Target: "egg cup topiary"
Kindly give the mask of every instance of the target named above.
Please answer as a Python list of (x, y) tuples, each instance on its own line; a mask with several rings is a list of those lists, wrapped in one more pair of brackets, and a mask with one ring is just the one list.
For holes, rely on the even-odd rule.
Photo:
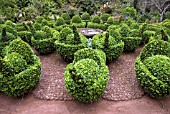
[(90, 14), (86, 12), (85, 12), (81, 15), (81, 19), (86, 22), (90, 21), (91, 19)]
[(64, 19), (67, 24), (69, 24), (71, 19), (68, 13), (62, 13), (61, 17)]
[(123, 52), (124, 48), (124, 42), (121, 41), (120, 38), (113, 37), (110, 35), (108, 34), (110, 33), (104, 33), (106, 34), (101, 34), (95, 35), (92, 39), (92, 48), (96, 49), (100, 49), (104, 51), (106, 55), (106, 59), (108, 63), (109, 62), (119, 57), (122, 52)]
[(143, 88), (145, 92), (153, 98), (155, 98), (160, 99), (170, 94), (170, 43), (166, 41), (160, 40), (153, 40), (146, 44), (141, 53), (137, 58), (135, 64), (135, 68), (136, 76), (140, 84)]
[(47, 26), (45, 26), (41, 29), (43, 30), (37, 31), (35, 31), (34, 35), (31, 39), (31, 42), (36, 51), (37, 51), (41, 54), (47, 54), (53, 52), (55, 49), (54, 43), (57, 39), (58, 41), (59, 36), (59, 32), (54, 30), (53, 30)]
[(1, 91), (10, 96), (19, 97), (24, 95), (27, 93), (36, 86), (40, 79), (41, 73), (41, 66), (40, 59), (34, 55), (34, 54), (30, 46), (25, 42), (20, 39), (15, 39), (7, 46), (5, 55), (1, 58), (0, 59), (0, 77), (1, 75), (0, 82), (0, 91)]
[[(72, 29), (71, 29), (67, 27), (60, 31), (60, 36), (59, 40), (56, 40), (55, 43), (55, 47), (57, 52), (63, 59), (64, 60), (68, 62), (72, 62), (74, 57), (74, 54), (77, 50), (87, 47), (87, 42), (88, 42), (86, 37), (82, 35), (79, 35), (79, 34), (76, 27), (74, 26), (72, 26)], [(73, 32), (72, 30), (73, 28)]]
[(97, 100), (101, 97), (105, 89), (106, 89), (109, 78), (109, 71), (106, 65), (105, 64), (105, 57), (106, 59), (105, 53), (100, 50), (96, 50), (88, 48), (83, 48), (85, 49), (78, 50), (75, 54), (74, 60), (73, 63), (69, 64), (66, 68), (64, 75), (66, 90), (77, 100), (81, 102), (87, 103), (96, 101)]

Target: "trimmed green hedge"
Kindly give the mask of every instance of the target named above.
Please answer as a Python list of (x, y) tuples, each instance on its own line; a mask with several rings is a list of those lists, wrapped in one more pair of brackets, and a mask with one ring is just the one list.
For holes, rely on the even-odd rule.
[(32, 33), (28, 31), (21, 31), (16, 34), (24, 41), (30, 44), (31, 44), (31, 41)]
[(92, 48), (96, 49), (100, 49), (104, 51), (106, 55), (106, 60), (109, 62), (113, 60), (114, 59), (118, 58), (123, 51), (124, 47), (124, 42), (121, 41), (120, 38), (114, 37), (110, 36), (112, 35), (107, 36), (105, 35), (109, 33), (107, 33), (105, 34), (101, 34), (95, 35), (92, 39)]
[(87, 38), (81, 35), (80, 37), (81, 41), (81, 43), (79, 44), (75, 44), (77, 45), (73, 44), (63, 43), (57, 40), (55, 42), (55, 47), (57, 51), (57, 52), (62, 58), (64, 60), (68, 62), (72, 62), (74, 58), (74, 53), (78, 50), (84, 48), (88, 47), (87, 46)]
[(53, 52), (55, 49), (54, 43), (57, 39), (58, 41), (59, 36), (59, 32), (51, 29), (52, 28), (46, 27), (45, 26), (41, 29), (44, 31), (36, 31), (34, 35), (31, 39), (31, 42), (36, 51), (37, 51), (41, 54), (47, 54)]
[(153, 40), (146, 44), (141, 53), (137, 58), (136, 60), (135, 67), (136, 76), (139, 82), (143, 88), (145, 92), (151, 96), (151, 97), (160, 99), (170, 94), (170, 84), (169, 79), (170, 81), (170, 43), (166, 42), (168, 41), (158, 40)]
[(87, 26), (88, 28), (92, 28), (99, 29), (106, 30), (108, 26), (107, 24), (102, 24), (90, 22), (89, 21)]
[(84, 21), (90, 21), (91, 19), (90, 14), (86, 12), (85, 12), (81, 15), (81, 19)]
[(0, 91), (1, 91), (10, 96), (18, 97), (21, 96), (26, 95), (24, 94), (30, 92), (28, 91), (35, 87), (40, 79), (41, 73), (41, 64), (39, 58), (35, 56), (30, 46), (26, 43), (20, 39), (16, 39), (15, 41), (14, 39), (6, 49), (6, 54), (5, 52), (4, 58), (0, 58), (1, 67), (0, 68)]
[(109, 71), (107, 67), (104, 62), (105, 55), (102, 51), (86, 48), (80, 50), (75, 53), (75, 59), (72, 63), (67, 66), (65, 71), (64, 76), (65, 81), (66, 89), (76, 100), (86, 103), (93, 102), (100, 98), (102, 95), (107, 86), (107, 85), (109, 78)]
[(139, 45), (141, 42), (142, 38), (140, 37), (124, 37), (121, 39), (124, 43), (124, 50), (127, 51), (135, 51), (135, 50)]
[(72, 29), (71, 29), (67, 27), (62, 30), (61, 29), (60, 36), (59, 40), (55, 41), (55, 47), (57, 52), (63, 59), (64, 60), (68, 62), (72, 62), (74, 57), (74, 54), (77, 50), (87, 47), (87, 42), (88, 42), (86, 37), (82, 35), (79, 35), (79, 34), (76, 27), (74, 26), (72, 26)]

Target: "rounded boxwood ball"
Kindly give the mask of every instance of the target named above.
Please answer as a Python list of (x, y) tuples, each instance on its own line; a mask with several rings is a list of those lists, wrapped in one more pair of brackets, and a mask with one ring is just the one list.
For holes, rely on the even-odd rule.
[(65, 78), (65, 83), (67, 91), (77, 100), (86, 103), (95, 101), (99, 98), (100, 98), (106, 87), (108, 79), (108, 71), (107, 67), (104, 67), (100, 68), (100, 67), (95, 60), (87, 58), (88, 59), (82, 59), (78, 61), (74, 64), (72, 63), (67, 66), (66, 69), (64, 76)]

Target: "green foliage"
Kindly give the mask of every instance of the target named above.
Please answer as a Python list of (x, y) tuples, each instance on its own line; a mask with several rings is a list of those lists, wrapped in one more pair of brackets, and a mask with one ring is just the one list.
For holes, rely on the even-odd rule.
[(60, 36), (59, 40), (55, 41), (55, 47), (58, 53), (64, 60), (68, 62), (72, 62), (74, 57), (74, 54), (77, 50), (87, 47), (87, 38), (85, 36), (81, 35), (79, 35), (75, 26), (71, 27), (74, 29), (72, 31), (71, 29), (67, 27), (61, 30), (60, 35)]
[(128, 37), (130, 33), (130, 29), (128, 25), (124, 23), (123, 22), (120, 28), (120, 33), (122, 37)]
[(11, 52), (13, 53), (7, 55), (4, 57), (2, 67), (3, 67), (2, 71), (1, 71), (3, 75), (8, 76), (13, 76), (13, 75), (18, 73), (26, 69), (27, 66), (27, 62), (22, 58), (24, 57), (19, 54), (15, 52)]
[(137, 78), (139, 82), (143, 88), (145, 92), (151, 96), (151, 97), (160, 99), (170, 94), (170, 85), (169, 81), (170, 77), (170, 47), (170, 43), (167, 42), (162, 40), (153, 40), (146, 44), (141, 53), (140, 56), (137, 57), (135, 65), (135, 70)]
[(80, 16), (78, 15), (76, 15), (72, 17), (72, 23), (81, 23), (82, 22)]
[(10, 43), (8, 47), (7, 49), (6, 47), (5, 55), (7, 55), (13, 52), (19, 53), (19, 54), (23, 56), (24, 60), (26, 60), (27, 63), (30, 64), (34, 62), (34, 56), (33, 58), (34, 53), (28, 44), (20, 39), (16, 39), (11, 42)]
[(139, 29), (131, 29), (129, 36), (132, 37), (140, 37), (140, 33)]
[(101, 19), (105, 24), (110, 16), (111, 18), (111, 15), (106, 13), (104, 13), (102, 14), (100, 19)]
[(60, 32), (60, 36), (59, 41), (61, 42), (65, 42), (67, 35), (72, 34), (73, 33), (72, 29), (68, 28), (70, 27), (67, 27), (63, 28)]
[(31, 41), (32, 33), (28, 31), (21, 31), (16, 34), (21, 38), (21, 39), (29, 44), (31, 44)]
[(127, 14), (132, 17), (136, 15), (137, 12), (135, 8), (131, 7), (127, 7), (123, 9), (122, 13), (125, 15)]
[(0, 91), (1, 91), (10, 96), (12, 96), (17, 97), (22, 96), (34, 87), (36, 86), (40, 78), (41, 72), (41, 64), (39, 58), (35, 56), (30, 46), (26, 43), (20, 39), (16, 39), (12, 41), (9, 46), (8, 45), (4, 54), (4, 58), (0, 58), (1, 67), (0, 68), (0, 72), (1, 76), (0, 81)]
[(119, 57), (121, 53), (122, 53), (124, 48), (124, 43), (120, 40), (121, 39), (117, 37), (113, 37), (107, 33), (106, 35), (102, 34), (95, 35), (92, 39), (92, 48), (96, 49), (100, 49), (104, 51), (106, 55), (106, 60), (109, 62)]
[(114, 19), (112, 17), (108, 17), (107, 22), (107, 24), (113, 25), (114, 23)]
[(81, 19), (84, 21), (90, 21), (91, 19), (90, 14), (86, 12), (85, 12), (81, 15)]
[(92, 17), (92, 21), (93, 23), (97, 23), (100, 24), (101, 22), (100, 17), (97, 15), (96, 15)]
[(35, 22), (33, 25), (33, 27), (37, 32), (37, 30), (41, 30), (42, 25), (39, 23)]
[(165, 14), (164, 18), (166, 19), (170, 19), (170, 11), (167, 11)]
[(2, 30), (2, 33), (0, 35), (0, 56), (2, 53), (2, 51), (5, 46), (9, 45), (9, 43), (13, 40), (17, 38), (12, 34), (6, 31), (6, 27), (5, 26)]
[(65, 24), (65, 22), (63, 18), (61, 17), (60, 17), (57, 19), (56, 26), (60, 26)]
[(105, 25), (107, 24), (102, 24), (90, 22), (89, 21), (87, 26), (88, 28), (92, 28), (99, 29), (106, 30), (108, 26)]
[(66, 23), (69, 23), (71, 19), (68, 13), (62, 13), (61, 17), (64, 19)]
[(142, 43), (144, 43), (145, 44), (146, 42), (147, 44), (150, 38), (155, 36), (156, 32), (155, 31), (151, 31), (147, 30), (143, 32)]
[(80, 50), (75, 53), (75, 58), (76, 58), (73, 63), (69, 64), (66, 68), (64, 75), (65, 83), (67, 91), (77, 100), (86, 103), (93, 102), (100, 98), (106, 87), (108, 82), (109, 76), (109, 72), (107, 67), (104, 62), (103, 57), (104, 53), (98, 50), (89, 49), (85, 48)]
[(58, 41), (59, 36), (59, 32), (54, 30), (53, 30), (47, 26), (44, 26), (41, 31), (35, 31), (35, 33), (33, 37), (31, 38), (31, 42), (36, 51), (37, 51), (41, 54), (47, 54), (53, 52), (55, 50), (54, 43), (57, 39)]
[(138, 47), (141, 42), (142, 38), (140, 37), (123, 37), (122, 40), (124, 43), (124, 50), (127, 51), (133, 51)]
[(86, 22), (83, 22), (79, 23), (72, 23), (72, 25), (77, 27), (78, 28), (85, 28), (86, 24)]

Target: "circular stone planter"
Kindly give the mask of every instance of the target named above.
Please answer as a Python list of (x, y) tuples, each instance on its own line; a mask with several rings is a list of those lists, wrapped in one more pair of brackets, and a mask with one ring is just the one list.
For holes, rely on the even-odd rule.
[(89, 28), (78, 28), (78, 32), (87, 37), (87, 38), (91, 38), (95, 35), (98, 34), (103, 33), (103, 30), (99, 29)]

